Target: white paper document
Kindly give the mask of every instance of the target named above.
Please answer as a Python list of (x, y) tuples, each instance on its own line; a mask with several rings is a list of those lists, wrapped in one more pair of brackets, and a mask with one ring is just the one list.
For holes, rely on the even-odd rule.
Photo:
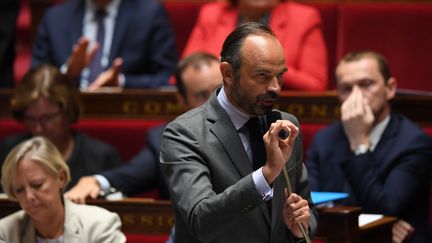
[(359, 217), (359, 227), (361, 227), (367, 224), (377, 220), (383, 217), (383, 215), (379, 214), (360, 214)]

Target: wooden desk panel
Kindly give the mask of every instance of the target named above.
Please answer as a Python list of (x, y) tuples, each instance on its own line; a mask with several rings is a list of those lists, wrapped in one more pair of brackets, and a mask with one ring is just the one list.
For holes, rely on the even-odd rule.
[[(391, 242), (391, 229), (393, 224), (397, 219), (393, 217), (385, 217), (359, 228), (358, 225), (358, 216), (362, 209), (358, 207), (347, 207), (339, 206), (339, 207), (319, 209), (319, 216), (320, 221), (316, 237), (316, 239), (326, 240), (329, 243), (335, 242), (356, 243), (362, 242), (375, 243), (380, 243)], [(96, 205), (105, 208), (110, 211), (118, 213), (121, 218), (123, 224), (122, 229), (125, 233), (129, 233), (153, 235), (168, 235), (174, 223), (174, 218), (170, 202), (168, 201), (159, 201), (151, 199), (135, 198), (129, 198), (119, 201), (89, 200), (87, 204)], [(0, 218), (19, 210), (19, 205), (15, 202), (10, 201), (6, 199), (0, 199)]]
[[(83, 105), (83, 118), (117, 118), (159, 120), (163, 119), (170, 120), (183, 112), (183, 108), (177, 100), (175, 91), (137, 90), (126, 90), (119, 92), (82, 93), (81, 98)], [(276, 108), (293, 114), (299, 119), (301, 123), (328, 123), (338, 119), (340, 115), (340, 107), (338, 99), (335, 91), (316, 92), (284, 91), (276, 105)], [(428, 111), (432, 103), (432, 93), (418, 93), (414, 94), (406, 93), (402, 93), (397, 95), (393, 102), (394, 109), (420, 124), (432, 124), (432, 117)], [(0, 118), (11, 118), (10, 108), (9, 106), (12, 90), (5, 89), (0, 91)]]

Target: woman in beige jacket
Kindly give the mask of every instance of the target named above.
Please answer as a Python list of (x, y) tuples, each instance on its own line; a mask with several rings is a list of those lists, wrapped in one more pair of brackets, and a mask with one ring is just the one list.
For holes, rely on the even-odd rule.
[(42, 137), (35, 137), (17, 145), (8, 155), (2, 167), (2, 185), (9, 198), (18, 201), (22, 210), (0, 220), (0, 242), (45, 242), (49, 241), (58, 243), (83, 242), (125, 242), (125, 237), (121, 231), (121, 221), (117, 214), (95, 206), (77, 205), (70, 201), (63, 199), (62, 193), (65, 186), (70, 180), (69, 168), (56, 148), (50, 141)]

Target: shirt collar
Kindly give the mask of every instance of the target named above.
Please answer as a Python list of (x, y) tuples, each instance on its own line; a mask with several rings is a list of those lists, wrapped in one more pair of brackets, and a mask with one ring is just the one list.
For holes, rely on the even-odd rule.
[(238, 130), (243, 127), (244, 124), (248, 121), (251, 116), (242, 112), (239, 110), (233, 105), (231, 103), (226, 95), (225, 91), (224, 90), (224, 86), (222, 86), (218, 95), (217, 94), (217, 98), (219, 102), (222, 107), (227, 113), (233, 123), (236, 130)]
[[(121, 0), (112, 0), (105, 8), (105, 10), (107, 14), (108, 17), (115, 17), (117, 14)], [(92, 13), (96, 11), (97, 7), (96, 6), (93, 2), (92, 0), (87, 0), (86, 3), (86, 16), (88, 16), (90, 17), (94, 15)]]
[(390, 120), (390, 115), (388, 115), (384, 120), (380, 122), (375, 126), (374, 126), (369, 135), (369, 140), (371, 143), (370, 150), (373, 151), (379, 142), (385, 129), (387, 126)]

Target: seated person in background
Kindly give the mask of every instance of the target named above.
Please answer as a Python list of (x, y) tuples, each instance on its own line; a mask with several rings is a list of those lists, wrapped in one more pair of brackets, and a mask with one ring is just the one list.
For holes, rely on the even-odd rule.
[[(430, 225), (428, 223), (428, 215), (432, 157), (432, 141), (424, 132), (405, 117), (401, 115), (391, 111), (390, 100), (394, 98), (396, 91), (396, 80), (391, 76), (387, 62), (381, 55), (370, 51), (360, 51), (347, 54), (339, 63), (336, 69), (336, 82), (339, 98), (342, 102), (341, 111), (341, 121), (329, 126), (317, 133), (308, 151), (306, 164), (308, 168), (311, 191), (326, 191), (347, 192), (350, 196), (343, 204), (361, 206), (365, 213), (375, 213), (395, 216), (408, 222), (399, 221), (394, 228), (393, 241), (398, 242), (408, 234), (412, 234), (409, 238), (411, 242), (432, 242)], [(406, 230), (401, 235), (400, 230)]]
[[(159, 151), (162, 134), (165, 128), (166, 124), (164, 124), (148, 131), (147, 138), (147, 146), (141, 150), (139, 154), (126, 164), (118, 168), (102, 172), (94, 176), (88, 176), (81, 178), (77, 185), (67, 192), (64, 196), (75, 202), (80, 203), (84, 203), (87, 197), (95, 198), (99, 195), (100, 191), (108, 192), (111, 186), (130, 196), (144, 192), (151, 189), (158, 188), (160, 199), (169, 199), (168, 189), (161, 173), (159, 163)], [(222, 84), (222, 78), (219, 67), (219, 60), (215, 57), (211, 55), (203, 53), (195, 53), (185, 58), (179, 62), (176, 73), (176, 83), (178, 90), (178, 94), (179, 102), (183, 103), (186, 109), (191, 109), (199, 106), (204, 103), (216, 88)]]
[(283, 88), (287, 90), (324, 90), (328, 87), (327, 66), (327, 52), (321, 29), (321, 22), (320, 15), (314, 8), (296, 3), (276, 0), (230, 0), (230, 2), (219, 2), (209, 3), (202, 7), (197, 21), (186, 46), (183, 55), (184, 56), (196, 51), (204, 51), (219, 56), (223, 42), (230, 32), (234, 30), (237, 26), (243, 23), (252, 21), (259, 22), (269, 27), (275, 34), (283, 46), (286, 62), (289, 72), (286, 72), (283, 77), (284, 82)]
[(14, 0), (2, 0), (0, 3), (0, 44), (0, 88), (10, 88), (14, 86), (14, 72), (15, 48), (15, 34), (20, 5), (20, 1)]
[(66, 188), (67, 189), (75, 185), (79, 178), (86, 175), (90, 175), (108, 169), (116, 167), (120, 164), (120, 159), (118, 154), (112, 146), (80, 133), (73, 130), (71, 124), (78, 121), (80, 112), (80, 105), (78, 99), (78, 91), (74, 86), (72, 82), (55, 67), (51, 65), (46, 64), (29, 71), (16, 88), (13, 96), (11, 100), (11, 105), (13, 116), (18, 122), (22, 122), (28, 130), (26, 133), (12, 136), (5, 138), (0, 144), (0, 164), (2, 164), (7, 154), (17, 144), (33, 136), (43, 136), (49, 139), (55, 145), (69, 165), (71, 172), (71, 181)]
[(62, 197), (62, 193), (70, 178), (69, 169), (62, 156), (56, 148), (48, 139), (38, 136), (23, 142), (12, 149), (2, 167), (2, 178), (1, 183), (9, 198), (18, 201), (22, 210), (0, 220), (0, 242), (99, 242), (114, 243), (125, 242), (125, 237), (121, 231), (121, 222), (119, 216), (104, 209), (95, 206), (77, 205)]
[(66, 73), (72, 79), (77, 81), (81, 90), (94, 90), (101, 86), (122, 86), (128, 88), (157, 88), (168, 84), (168, 79), (174, 71), (177, 60), (175, 45), (175, 39), (166, 13), (159, 1), (135, 0), (74, 0), (55, 6), (47, 11), (39, 27), (32, 52), (32, 66), (42, 63), (50, 63), (62, 68), (62, 72)]

